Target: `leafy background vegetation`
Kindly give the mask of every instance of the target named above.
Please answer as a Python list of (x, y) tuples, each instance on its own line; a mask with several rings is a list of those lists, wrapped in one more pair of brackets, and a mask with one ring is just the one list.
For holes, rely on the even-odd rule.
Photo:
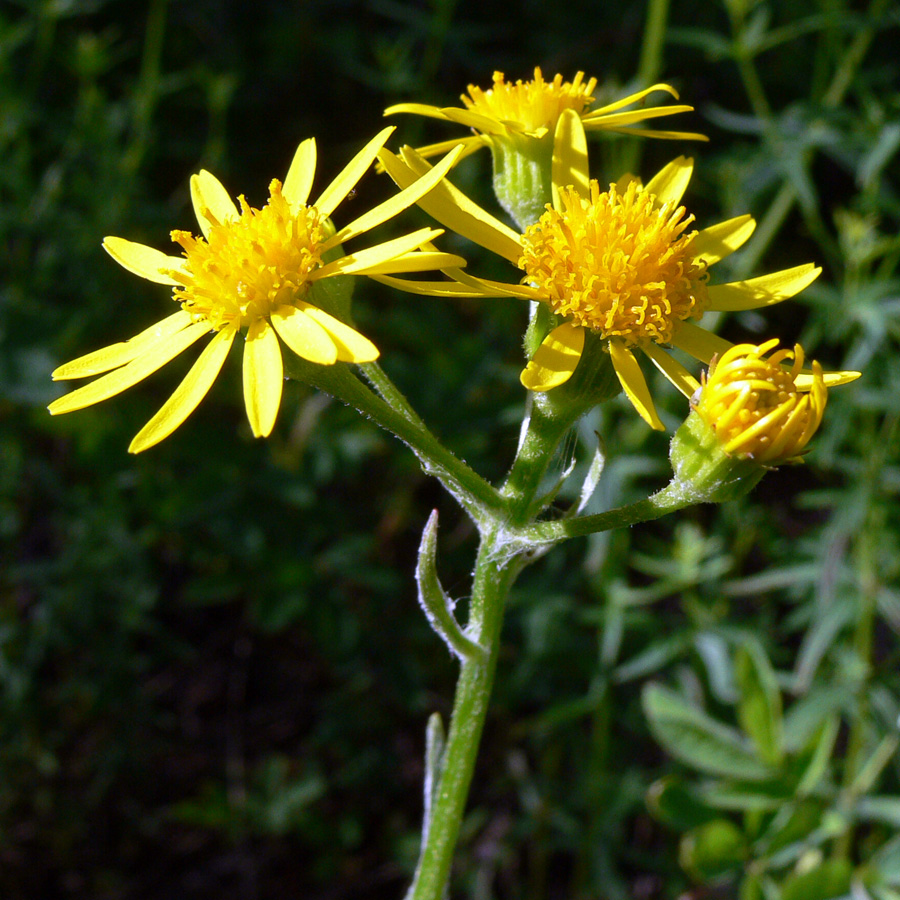
[[(60, 391), (48, 378), (56, 364), (139, 331), (166, 311), (166, 291), (128, 275), (102, 254), (100, 238), (112, 233), (163, 247), (170, 228), (193, 228), (187, 176), (205, 166), (258, 205), (304, 136), (320, 140), (323, 185), (401, 99), (453, 104), (470, 81), (486, 86), (494, 69), (527, 79), (533, 68), (599, 76), (602, 96), (619, 96), (637, 73), (647, 10), (633, 3), (479, 3), (328, 0), (244, 3), (101, 0), (8, 0), (0, 6), (0, 704), (0, 892), (6, 898), (398, 898), (417, 853), (425, 718), (435, 709), (447, 714), (455, 671), (417, 609), (411, 572), (420, 531), (432, 507), (441, 510), (443, 583), (464, 597), (475, 536), (463, 517), (393, 439), (312, 390), (291, 384), (273, 439), (256, 443), (245, 425), (236, 366), (230, 367), (190, 422), (161, 446), (135, 459), (124, 448), (177, 382), (178, 363), (121, 399), (53, 420), (44, 408)], [(747, 500), (560, 547), (522, 576), (509, 614), (497, 691), (458, 855), (453, 895), (477, 898), (761, 898), (900, 897), (898, 489), (900, 136), (896, 6), (840, 0), (704, 3), (688, 0), (672, 7), (657, 77), (673, 82), (697, 111), (674, 126), (708, 132), (710, 145), (595, 143), (596, 171), (614, 179), (627, 164), (647, 175), (678, 151), (699, 157), (688, 200), (701, 225), (750, 210), (761, 222), (756, 236), (720, 280), (816, 260), (826, 272), (797, 302), (721, 322), (729, 338), (798, 340), (827, 366), (862, 369), (862, 381), (834, 393), (808, 465), (771, 472)], [(382, 349), (384, 365), (446, 442), (488, 477), (499, 478), (513, 451), (523, 399), (517, 380), (525, 312), (515, 301), (460, 305), (389, 294), (372, 285), (359, 288), (357, 316)], [(585, 419), (565, 453), (586, 460), (603, 433), (610, 457), (591, 511), (639, 497), (667, 479), (666, 446), (621, 402)], [(438, 124), (398, 118), (398, 139), (413, 143), (450, 137)], [(487, 158), (463, 165), (457, 180), (490, 203)], [(684, 416), (683, 402), (660, 385), (668, 426)], [(359, 209), (386, 189), (374, 174), (359, 188)]]

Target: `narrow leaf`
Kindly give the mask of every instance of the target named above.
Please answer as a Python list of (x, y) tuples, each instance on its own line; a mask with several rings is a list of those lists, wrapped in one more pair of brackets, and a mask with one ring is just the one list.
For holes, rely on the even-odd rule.
[(666, 750), (679, 760), (703, 772), (749, 781), (761, 781), (773, 776), (772, 770), (755, 756), (735, 730), (716, 721), (700, 710), (692, 706), (677, 694), (659, 685), (651, 684), (645, 688), (642, 698), (644, 709), (652, 732)]
[(416, 573), (419, 592), (419, 602), (433, 630), (447, 645), (449, 650), (461, 660), (484, 657), (484, 649), (464, 634), (453, 613), (453, 602), (443, 590), (436, 571), (436, 543), (438, 514), (435, 509), (427, 522), (420, 545)]
[(753, 741), (762, 760), (775, 767), (780, 764), (784, 756), (782, 708), (780, 693), (775, 673), (762, 647), (754, 642), (748, 642), (738, 648), (735, 661), (735, 674), (740, 696), (737, 710), (738, 718), (744, 730)]

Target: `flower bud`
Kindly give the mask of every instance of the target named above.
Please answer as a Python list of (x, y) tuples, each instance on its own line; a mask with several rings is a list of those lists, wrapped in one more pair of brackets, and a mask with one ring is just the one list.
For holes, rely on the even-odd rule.
[[(812, 372), (801, 372), (804, 356), (799, 344), (793, 350), (779, 349), (767, 356), (779, 343), (776, 338), (759, 345), (737, 344), (712, 360), (709, 371), (691, 402), (692, 411), (673, 438), (670, 455), (676, 479), (698, 494), (698, 500), (719, 502), (743, 495), (757, 483), (766, 469), (785, 463), (800, 461), (800, 455), (820, 424), (827, 398), (824, 374), (818, 363), (812, 362)], [(781, 364), (790, 361), (790, 369)]]
[[(740, 344), (732, 347), (712, 363), (699, 393), (692, 405), (698, 414), (714, 431), (725, 453), (732, 457), (771, 467), (788, 462), (796, 462), (821, 422), (827, 399), (827, 393), (822, 368), (817, 362), (812, 362), (812, 374), (804, 373), (803, 386), (798, 385), (805, 354), (798, 343), (793, 350), (778, 349), (766, 358), (767, 353), (777, 347), (778, 339), (772, 339), (760, 345)], [(782, 365), (785, 360), (791, 363), (790, 369)]]

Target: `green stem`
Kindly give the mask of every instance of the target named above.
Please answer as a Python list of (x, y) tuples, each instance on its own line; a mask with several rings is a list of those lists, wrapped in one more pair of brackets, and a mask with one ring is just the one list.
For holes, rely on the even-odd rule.
[(403, 415), (419, 427), (426, 428), (425, 424), (418, 414), (412, 407), (406, 397), (397, 387), (377, 362), (363, 364), (359, 366), (365, 377), (373, 386), (381, 397), (395, 410)]
[(662, 490), (643, 500), (599, 514), (532, 524), (519, 529), (516, 536), (529, 543), (555, 543), (569, 538), (602, 532), (655, 519), (674, 511), (702, 502), (704, 498), (680, 481), (674, 480)]
[(394, 408), (356, 377), (346, 365), (320, 366), (290, 356), (286, 361), (286, 371), (289, 377), (312, 385), (352, 406), (407, 444), (418, 458), (425, 472), (436, 477), (479, 524), (491, 520), (492, 516), (504, 508), (504, 501), (496, 490), (464, 462), (443, 446), (414, 413), (409, 415)]
[(555, 450), (563, 436), (584, 410), (574, 404), (558, 409), (548, 393), (534, 393), (529, 395), (529, 408), (526, 414), (518, 453), (500, 494), (509, 500), (510, 524), (521, 525), (528, 521), (538, 511), (533, 508), (535, 495), (546, 472)]
[(647, 18), (644, 32), (638, 69), (638, 80), (641, 87), (646, 87), (656, 82), (662, 68), (662, 50), (664, 42), (669, 9), (669, 0), (649, 0)]
[[(858, 566), (860, 573), (860, 609), (853, 636), (853, 646), (858, 657), (865, 667), (865, 676), (859, 686), (846, 749), (842, 782), (844, 790), (849, 792), (861, 768), (870, 716), (869, 699), (873, 636), (874, 632), (877, 584), (870, 543), (870, 534), (864, 531), (857, 546)], [(852, 823), (835, 842), (834, 851), (836, 857), (847, 859), (852, 858), (855, 830)]]
[(138, 169), (146, 153), (150, 135), (150, 124), (159, 99), (161, 65), (168, 0), (152, 0), (148, 14), (140, 75), (135, 93), (134, 114), (130, 144), (123, 158), (124, 168), (132, 173)]
[[(867, 734), (870, 724), (870, 702), (874, 633), (880, 587), (875, 542), (875, 536), (883, 533), (886, 527), (884, 507), (874, 503), (879, 494), (886, 457), (886, 448), (895, 446), (898, 428), (898, 418), (894, 415), (884, 422), (873, 444), (878, 449), (872, 453), (865, 470), (869, 513), (854, 546), (859, 585), (858, 599), (859, 609), (853, 636), (853, 649), (864, 666), (864, 677), (859, 686), (845, 756), (842, 784), (845, 791), (850, 792), (862, 766)], [(851, 825), (836, 841), (834, 849), (835, 857), (851, 859), (856, 829)]]
[(798, 198), (797, 191), (793, 183), (785, 181), (760, 222), (750, 240), (740, 252), (738, 260), (732, 271), (732, 277), (736, 280), (744, 278), (756, 269), (760, 261), (767, 251), (771, 243), (780, 231)]
[(468, 658), (462, 664), (444, 756), (444, 764), (439, 787), (431, 812), (427, 838), (407, 900), (441, 900), (447, 884), (490, 699), (499, 648), (501, 629), (507, 594), (520, 567), (515, 561), (498, 559), (497, 551), (500, 538), (495, 530), (483, 535), (476, 562), (468, 633), (485, 651), (484, 658)]
[[(822, 102), (826, 108), (835, 108), (841, 104), (854, 79), (856, 72), (867, 52), (876, 32), (876, 26), (872, 24), (860, 29), (856, 34), (850, 46), (845, 54), (829, 88), (824, 95)], [(884, 14), (892, 0), (873, 0), (871, 5), (866, 15), (866, 21), (875, 23)]]

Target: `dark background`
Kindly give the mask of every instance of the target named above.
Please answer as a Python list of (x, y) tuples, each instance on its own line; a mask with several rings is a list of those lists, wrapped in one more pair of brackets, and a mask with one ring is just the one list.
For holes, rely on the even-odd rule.
[[(283, 177), (298, 141), (314, 134), (320, 145), (320, 189), (377, 129), (385, 106), (406, 100), (454, 105), (469, 82), (486, 87), (495, 68), (514, 78), (586, 71), (611, 99), (633, 88), (647, 9), (635, 3), (314, 2), (7, 1), (0, 4), (0, 878), (3, 898), (399, 898), (417, 853), (425, 719), (433, 710), (448, 713), (456, 669), (418, 611), (412, 574), (420, 532), (432, 507), (441, 511), (440, 569), (448, 591), (465, 598), (475, 538), (472, 526), (394, 439), (306, 386), (289, 384), (274, 436), (254, 442), (244, 419), (237, 365), (230, 365), (191, 420), (155, 450), (129, 457), (127, 442), (169, 394), (187, 363), (182, 359), (119, 399), (54, 419), (44, 409), (62, 390), (48, 378), (55, 365), (138, 332), (168, 312), (166, 291), (120, 270), (99, 247), (108, 233), (166, 248), (170, 228), (193, 228), (188, 177), (203, 166), (260, 205), (271, 177)], [(764, 640), (789, 692), (846, 670), (873, 577), (879, 598), (868, 672), (890, 702), (872, 727), (885, 729), (897, 691), (897, 422), (898, 252), (896, 23), (881, 4), (776, 1), (741, 12), (734, 4), (673, 3), (660, 72), (698, 112), (665, 121), (665, 126), (709, 133), (710, 145), (645, 141), (639, 168), (645, 178), (681, 151), (699, 157), (688, 199), (702, 226), (749, 210), (772, 228), (718, 280), (815, 261), (827, 271), (799, 301), (721, 323), (730, 339), (799, 338), (828, 367), (859, 367), (864, 381), (835, 394), (809, 465), (773, 472), (747, 501), (560, 547), (523, 576), (513, 595), (496, 694), (459, 850), (455, 896), (519, 898), (668, 898), (706, 895), (678, 865), (678, 836), (647, 813), (646, 788), (673, 765), (649, 734), (637, 696), (650, 675), (703, 689), (716, 682), (696, 637), (740, 626)], [(381, 347), (383, 364), (448, 446), (495, 481), (512, 459), (524, 397), (517, 379), (525, 308), (513, 301), (447, 303), (359, 285), (355, 310), (364, 331)], [(618, 400), (585, 422), (566, 450), (584, 455), (601, 429), (611, 457), (592, 510), (638, 498), (667, 479), (666, 444)], [(451, 138), (453, 127), (399, 115), (393, 146)], [(810, 651), (810, 633), (834, 585), (851, 612)], [(459, 182), (489, 205), (489, 158), (481, 153), (460, 169)], [(594, 159), (601, 178), (618, 178), (612, 161), (637, 151), (623, 140), (602, 142)], [(384, 197), (384, 181), (370, 175), (342, 216)], [(675, 392), (658, 385), (667, 425), (685, 415)], [(761, 107), (746, 62), (752, 60), (766, 99)]]

